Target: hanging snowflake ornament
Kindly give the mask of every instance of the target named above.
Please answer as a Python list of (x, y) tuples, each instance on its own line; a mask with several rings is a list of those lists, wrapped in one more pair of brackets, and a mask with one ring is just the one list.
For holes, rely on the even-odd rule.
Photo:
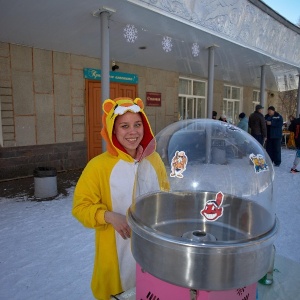
[(138, 36), (137, 35), (138, 32), (135, 26), (133, 25), (127, 24), (124, 28), (124, 38), (125, 38), (127, 42), (134, 43)]
[(193, 43), (191, 50), (192, 48), (192, 54), (194, 57), (198, 57), (200, 52), (198, 43)]
[(173, 46), (172, 41), (172, 39), (170, 37), (166, 36), (164, 36), (162, 42), (162, 47), (165, 52), (169, 52), (171, 51)]

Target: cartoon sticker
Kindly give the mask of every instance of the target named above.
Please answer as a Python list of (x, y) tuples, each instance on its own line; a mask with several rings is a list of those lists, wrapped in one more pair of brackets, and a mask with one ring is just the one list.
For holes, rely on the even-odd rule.
[(186, 164), (187, 166), (188, 159), (184, 151), (176, 151), (176, 152), (171, 162), (171, 171), (170, 176), (173, 177), (181, 178), (185, 177), (181, 174), (186, 170)]
[(223, 215), (223, 210), (224, 208), (222, 206), (224, 195), (222, 192), (218, 192), (215, 197), (215, 200), (208, 200), (205, 205), (205, 206), (200, 212), (202, 216), (206, 218), (207, 221), (215, 221)]
[(264, 158), (261, 154), (254, 155), (253, 153), (249, 155), (250, 160), (253, 162), (254, 166), (255, 173), (263, 172), (268, 170), (268, 166)]

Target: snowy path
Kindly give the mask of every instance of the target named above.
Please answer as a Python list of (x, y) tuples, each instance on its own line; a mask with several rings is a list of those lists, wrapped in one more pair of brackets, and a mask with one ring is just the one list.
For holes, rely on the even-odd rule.
[[(89, 300), (94, 299), (90, 290), (90, 279), (93, 266), (94, 248), (94, 232), (81, 226), (71, 215), (72, 197), (73, 187), (68, 197), (60, 197), (56, 200), (47, 202), (32, 202), (19, 199), (11, 200), (0, 198), (0, 237), (1, 241), (0, 254), (0, 300)], [(274, 198), (277, 203), (277, 215), (280, 222), (280, 231), (276, 241), (277, 255), (287, 258), (293, 265), (300, 267), (300, 217), (300, 174), (293, 174), (289, 173), (294, 157), (295, 151), (283, 149), (282, 158), (282, 164), (276, 171), (274, 186)]]
[(94, 232), (81, 226), (71, 215), (72, 196), (48, 202), (7, 201), (2, 200), (0, 204), (1, 211), (0, 228), (1, 245), (0, 252), (0, 300), (41, 299), (45, 300), (72, 299), (94, 299), (90, 290), (90, 279), (93, 265), (94, 245)]

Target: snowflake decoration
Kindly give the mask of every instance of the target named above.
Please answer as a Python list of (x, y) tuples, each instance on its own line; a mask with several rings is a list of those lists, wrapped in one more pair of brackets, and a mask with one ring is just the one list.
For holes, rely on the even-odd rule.
[(172, 39), (170, 37), (166, 36), (164, 36), (162, 42), (162, 47), (165, 52), (169, 52), (171, 51), (173, 46), (172, 41)]
[(124, 28), (124, 38), (125, 38), (127, 42), (134, 43), (138, 36), (137, 35), (138, 31), (134, 25), (127, 24)]
[(192, 54), (194, 57), (198, 57), (200, 52), (199, 48), (199, 44), (197, 43), (193, 43), (191, 50), (192, 48)]

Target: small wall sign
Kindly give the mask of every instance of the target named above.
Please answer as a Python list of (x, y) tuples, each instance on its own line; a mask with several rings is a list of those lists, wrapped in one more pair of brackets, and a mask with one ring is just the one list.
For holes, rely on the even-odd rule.
[[(119, 72), (115, 72), (111, 71), (109, 72), (110, 76), (110, 81), (112, 82), (116, 82), (134, 84), (138, 84), (138, 76), (135, 74), (125, 73)], [(84, 68), (83, 71), (85, 80), (86, 79), (99, 80), (101, 81), (101, 70), (97, 69), (88, 68)]]
[(146, 105), (149, 106), (154, 106), (158, 107), (161, 106), (161, 93), (151, 92), (146, 92)]

